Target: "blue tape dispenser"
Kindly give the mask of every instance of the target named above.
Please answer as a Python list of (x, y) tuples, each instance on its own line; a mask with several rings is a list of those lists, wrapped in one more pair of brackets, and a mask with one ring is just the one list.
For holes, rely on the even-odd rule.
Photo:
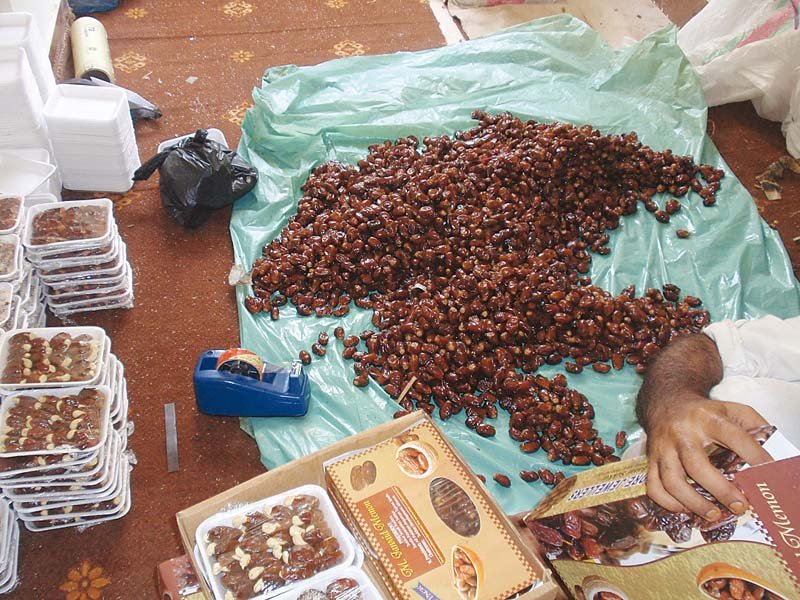
[(226, 350), (209, 350), (201, 355), (195, 367), (193, 380), (197, 405), (200, 411), (208, 415), (253, 417), (304, 416), (308, 409), (310, 390), (310, 383), (299, 360), (294, 360), (288, 368), (269, 364), (256, 354), (246, 349), (234, 348)]

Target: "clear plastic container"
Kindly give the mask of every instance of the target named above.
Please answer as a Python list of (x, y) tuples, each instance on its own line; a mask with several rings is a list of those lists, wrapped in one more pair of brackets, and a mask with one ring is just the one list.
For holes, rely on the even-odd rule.
[(71, 294), (59, 296), (47, 296), (47, 303), (51, 308), (68, 310), (83, 306), (88, 302), (96, 300), (107, 300), (118, 299), (126, 293), (130, 292), (132, 288), (132, 283), (130, 265), (126, 265), (126, 271), (125, 275), (119, 283), (112, 287), (88, 290), (75, 294)]
[(0, 285), (0, 327), (4, 327), (9, 321), (12, 314), (12, 303), (13, 289), (12, 285), (6, 282), (2, 282)]
[(105, 271), (115, 268), (118, 264), (122, 243), (121, 238), (116, 237), (111, 245), (111, 251), (105, 254), (86, 257), (79, 259), (77, 265), (74, 258), (72, 261), (65, 261), (61, 259), (42, 261), (36, 264), (40, 276), (50, 279), (75, 274), (81, 275), (97, 271)]
[(121, 242), (120, 254), (113, 263), (106, 263), (94, 267), (84, 271), (72, 271), (51, 276), (43, 274), (40, 270), (39, 274), (41, 281), (48, 286), (56, 284), (70, 282), (77, 285), (78, 284), (87, 283), (101, 279), (112, 278), (117, 278), (124, 275), (128, 264), (125, 244)]
[[(4, 432), (0, 437), (0, 448), (5, 447), (0, 453), (0, 457), (6, 458), (24, 456), (41, 456), (53, 454), (64, 454), (65, 452), (90, 453), (98, 451), (104, 445), (109, 433), (109, 422), (110, 408), (113, 397), (112, 392), (107, 386), (91, 386), (99, 394), (101, 405), (98, 409), (98, 421), (96, 434), (90, 443), (81, 448), (76, 447), (67, 439), (57, 439), (52, 443), (43, 440), (38, 447), (27, 449), (15, 449), (7, 447), (10, 431), (7, 425), (10, 410), (18, 405), (22, 397), (39, 397), (39, 401), (43, 406), (39, 409), (33, 409), (30, 414), (37, 418), (42, 418), (52, 420), (55, 414), (46, 410), (51, 404), (55, 404), (54, 398), (62, 399), (80, 394), (87, 387), (76, 387), (37, 393), (33, 392), (22, 392), (6, 396), (0, 406), (0, 422), (6, 426)], [(74, 431), (80, 432), (83, 417), (72, 414), (74, 418), (69, 427), (69, 436)], [(74, 428), (72, 423), (77, 423)], [(58, 419), (63, 422), (63, 418)]]
[[(8, 332), (0, 338), (0, 390), (12, 391), (36, 388), (55, 388), (74, 387), (78, 385), (88, 386), (96, 384), (103, 375), (103, 366), (110, 352), (110, 342), (102, 328), (89, 326), (80, 327), (59, 327), (16, 329)], [(73, 339), (78, 336), (85, 335), (90, 336), (95, 345), (96, 351), (87, 361), (91, 375), (83, 379), (70, 379), (70, 381), (52, 381), (19, 383), (8, 379), (6, 372), (9, 358), (9, 345), (14, 342), (16, 336), (20, 334), (28, 334), (51, 341), (56, 335), (66, 333)], [(69, 368), (66, 373), (70, 373)]]
[[(293, 582), (269, 591), (254, 591), (251, 598), (262, 600), (290, 592), (307, 583), (313, 584), (326, 578), (331, 570), (341, 565), (351, 565), (355, 556), (355, 550), (351, 536), (340, 519), (330, 499), (324, 489), (315, 485), (305, 485), (249, 504), (233, 508), (231, 510), (213, 515), (201, 523), (197, 528), (195, 539), (202, 561), (201, 568), (212, 589), (216, 600), (225, 600), (226, 588), (222, 585), (220, 576), (215, 574), (212, 554), (209, 550), (208, 532), (218, 526), (233, 527), (250, 513), (257, 512), (269, 513), (275, 507), (281, 507), (280, 512), (298, 496), (310, 496), (317, 499), (326, 524), (336, 539), (342, 555), (337, 562), (307, 579)], [(262, 526), (260, 534), (266, 538), (270, 536)], [(255, 586), (260, 580), (256, 578), (253, 582)], [(281, 518), (286, 519), (285, 513)]]
[(115, 222), (112, 227), (112, 234), (111, 239), (106, 245), (88, 244), (84, 247), (80, 247), (67, 251), (59, 250), (47, 252), (41, 252), (31, 249), (26, 249), (25, 255), (28, 260), (35, 265), (56, 261), (67, 266), (73, 261), (77, 264), (88, 258), (97, 257), (108, 255), (113, 252), (118, 237), (118, 229)]
[(11, 282), (17, 282), (15, 288), (18, 290), (21, 277), (22, 257), (22, 250), (19, 244), (19, 238), (16, 234), (0, 235), (0, 281)]
[(53, 310), (53, 314), (59, 318), (64, 318), (77, 313), (90, 312), (105, 310), (124, 309), (128, 309), (133, 307), (134, 295), (132, 291), (128, 291), (118, 297), (87, 301), (80, 306), (76, 306), (68, 309), (61, 308), (57, 310)]
[[(333, 569), (327, 573), (325, 577), (314, 583), (304, 582), (288, 593), (280, 595), (280, 600), (313, 600), (318, 596), (309, 594), (304, 595), (305, 592), (315, 590), (323, 593), (323, 597), (332, 597), (338, 600), (380, 600), (384, 598), (364, 571), (354, 566), (344, 566)], [(325, 596), (326, 588), (342, 580), (349, 580), (347, 584), (352, 585), (349, 589), (345, 586), (341, 586), (338, 593)]]
[(23, 212), (23, 201), (21, 196), (0, 194), (0, 235), (16, 233), (21, 224)]
[[(41, 253), (55, 249), (67, 251), (92, 246), (105, 246), (112, 240), (114, 219), (112, 202), (106, 198), (88, 200), (68, 201), (33, 206), (27, 211), (23, 245)], [(43, 227), (57, 227), (63, 225), (66, 215), (75, 215), (77, 219), (85, 218), (91, 228), (88, 232), (81, 231), (82, 224), (75, 225), (69, 232), (42, 232)], [(88, 217), (82, 213), (85, 206), (88, 211), (93, 207), (96, 211)]]

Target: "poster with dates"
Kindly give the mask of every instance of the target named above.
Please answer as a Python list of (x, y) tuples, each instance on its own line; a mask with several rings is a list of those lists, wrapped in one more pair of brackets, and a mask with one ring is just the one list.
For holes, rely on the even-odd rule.
[(331, 493), (359, 529), (359, 536), (367, 542), (378, 558), (390, 586), (400, 598), (415, 599), (501, 600), (530, 587), (537, 581), (536, 570), (515, 534), (510, 533), (485, 491), (431, 423), (421, 422), (393, 438), (366, 450), (339, 458), (325, 467)]

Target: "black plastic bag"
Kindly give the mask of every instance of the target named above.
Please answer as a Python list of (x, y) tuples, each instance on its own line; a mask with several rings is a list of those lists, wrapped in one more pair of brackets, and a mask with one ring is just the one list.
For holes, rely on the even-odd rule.
[(139, 168), (132, 177), (136, 181), (149, 179), (155, 169), (159, 170), (161, 199), (165, 210), (178, 222), (189, 229), (199, 227), (209, 216), (212, 211), (231, 204), (251, 190), (257, 182), (258, 177), (257, 170), (246, 162), (235, 152), (207, 138), (207, 131), (200, 129), (193, 137), (187, 138), (157, 154)]

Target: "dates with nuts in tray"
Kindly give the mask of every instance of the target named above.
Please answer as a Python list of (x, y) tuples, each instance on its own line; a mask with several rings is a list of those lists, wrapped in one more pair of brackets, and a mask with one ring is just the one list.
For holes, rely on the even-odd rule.
[(102, 343), (88, 334), (80, 334), (74, 337), (65, 332), (60, 332), (48, 339), (31, 332), (24, 331), (16, 334), (5, 342), (8, 347), (1, 381), (5, 384), (24, 384), (65, 383), (88, 381), (94, 378), (100, 367)]

